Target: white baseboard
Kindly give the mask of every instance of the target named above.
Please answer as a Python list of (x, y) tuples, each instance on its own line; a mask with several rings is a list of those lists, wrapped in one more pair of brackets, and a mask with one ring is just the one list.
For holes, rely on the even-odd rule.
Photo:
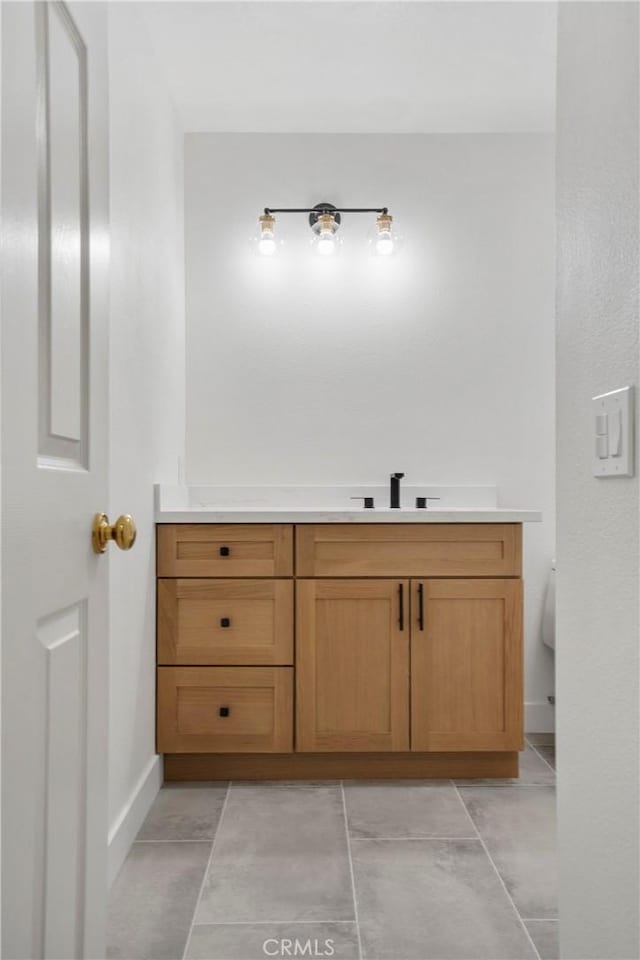
[(143, 822), (163, 782), (162, 757), (157, 755), (152, 758), (139, 779), (128, 801), (124, 806), (110, 830), (108, 840), (108, 881), (110, 887), (116, 877)]
[(555, 707), (547, 701), (540, 702), (525, 702), (525, 731), (532, 733), (551, 733), (555, 732)]

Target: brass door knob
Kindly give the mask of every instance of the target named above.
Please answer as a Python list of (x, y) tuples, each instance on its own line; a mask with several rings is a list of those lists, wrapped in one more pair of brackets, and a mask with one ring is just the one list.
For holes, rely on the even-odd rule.
[(97, 513), (94, 518), (92, 529), (92, 542), (94, 553), (104, 553), (108, 545), (109, 541), (113, 540), (120, 549), (125, 550), (131, 549), (135, 542), (137, 532), (135, 523), (130, 514), (120, 515), (114, 524), (110, 524), (107, 514)]

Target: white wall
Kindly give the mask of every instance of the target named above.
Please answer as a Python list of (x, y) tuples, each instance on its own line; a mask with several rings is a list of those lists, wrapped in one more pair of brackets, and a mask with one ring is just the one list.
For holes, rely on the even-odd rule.
[(596, 394), (638, 381), (639, 152), (638, 147), (638, 6), (633, 3), (571, 3), (559, 5), (558, 120), (557, 133), (558, 275), (557, 345), (558, 463), (558, 683), (560, 903), (561, 955), (568, 960), (640, 957), (639, 825), (640, 809), (639, 765), (639, 492), (637, 479), (596, 480), (590, 475), (593, 440), (589, 399)]
[[(391, 470), (404, 470), (410, 482), (499, 484), (503, 503), (544, 510), (544, 525), (526, 527), (527, 629), (526, 673), (529, 729), (541, 729), (553, 719), (545, 698), (553, 690), (552, 655), (538, 641), (544, 587), (554, 547), (554, 144), (550, 135), (313, 135), (195, 134), (186, 136), (185, 165), (187, 316), (187, 466), (189, 482), (256, 483), (384, 482)], [(277, 225), (288, 244), (279, 259), (256, 258), (249, 242), (262, 207), (309, 205), (323, 200), (353, 206), (388, 205), (406, 242), (400, 256), (386, 261), (368, 257), (364, 241), (373, 217), (344, 217), (342, 254), (335, 260), (320, 259), (308, 249), (309, 229), (303, 216), (280, 217)]]
[(110, 4), (109, 9), (111, 148), (111, 239), (112, 249), (111, 332), (110, 517), (130, 511), (138, 524), (138, 540), (130, 554), (122, 554), (112, 546), (109, 552), (111, 580), (111, 683), (109, 773), (110, 871), (114, 875), (160, 783), (161, 770), (155, 752), (155, 558), (153, 512), (153, 482), (177, 481), (178, 459), (184, 455), (184, 300), (182, 136), (171, 101), (130, 4)]

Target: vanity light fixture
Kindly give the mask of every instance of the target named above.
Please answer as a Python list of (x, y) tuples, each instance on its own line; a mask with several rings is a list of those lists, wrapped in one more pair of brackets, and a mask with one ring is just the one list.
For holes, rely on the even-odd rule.
[(270, 257), (276, 252), (277, 246), (275, 235), (275, 214), (303, 213), (308, 215), (309, 225), (314, 235), (312, 244), (319, 256), (330, 256), (334, 254), (339, 244), (337, 233), (341, 223), (342, 214), (374, 213), (378, 215), (376, 222), (376, 241), (373, 249), (377, 255), (388, 256), (394, 251), (394, 240), (392, 232), (392, 218), (386, 207), (372, 208), (339, 208), (330, 203), (324, 202), (311, 207), (295, 208), (264, 208), (264, 213), (258, 218), (259, 228), (257, 247), (259, 254)]

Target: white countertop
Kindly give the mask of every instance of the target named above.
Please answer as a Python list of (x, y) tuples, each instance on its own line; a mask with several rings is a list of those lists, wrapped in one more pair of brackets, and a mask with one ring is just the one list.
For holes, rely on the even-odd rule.
[[(174, 486), (161, 484), (155, 486), (155, 518), (157, 523), (376, 523), (508, 523), (539, 522), (543, 519), (540, 511), (498, 505), (498, 494), (496, 486), (438, 486), (431, 484), (411, 484), (403, 482), (401, 486), (401, 509), (389, 508), (389, 485), (296, 486)], [(375, 509), (365, 509), (363, 503), (353, 507), (351, 497), (374, 496)], [(440, 497), (425, 509), (415, 509), (416, 496)]]

